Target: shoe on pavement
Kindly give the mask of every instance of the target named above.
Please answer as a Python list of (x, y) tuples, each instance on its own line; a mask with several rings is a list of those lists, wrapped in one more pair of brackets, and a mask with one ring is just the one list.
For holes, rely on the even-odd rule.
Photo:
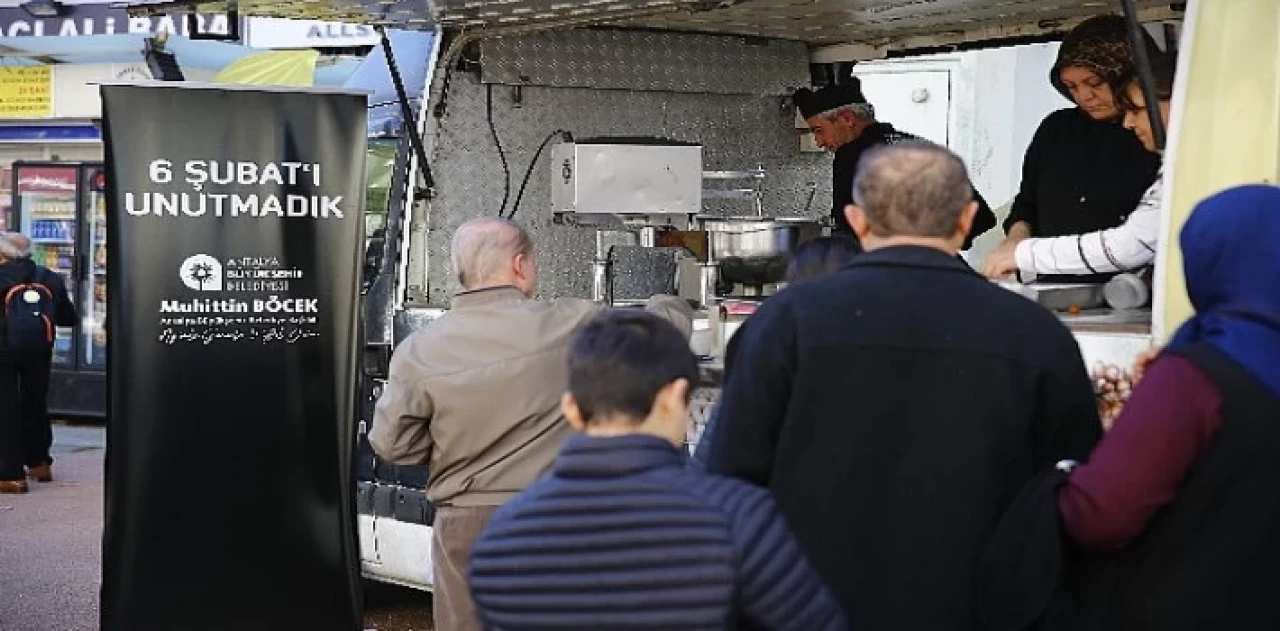
[(46, 463), (33, 466), (27, 468), (28, 476), (38, 482), (52, 482), (53, 478), (50, 464)]
[(25, 480), (4, 480), (0, 482), (0, 494), (18, 494), (27, 493), (29, 490), (29, 486)]

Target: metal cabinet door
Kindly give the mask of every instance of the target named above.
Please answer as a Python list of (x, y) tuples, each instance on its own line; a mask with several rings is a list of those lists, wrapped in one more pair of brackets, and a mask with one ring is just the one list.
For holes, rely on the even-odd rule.
[(881, 71), (870, 70), (854, 73), (861, 78), (864, 95), (874, 107), (879, 121), (891, 123), (896, 129), (913, 134), (942, 145), (947, 145), (949, 140), (950, 114), (950, 92), (951, 72), (946, 70), (931, 70), (888, 69)]

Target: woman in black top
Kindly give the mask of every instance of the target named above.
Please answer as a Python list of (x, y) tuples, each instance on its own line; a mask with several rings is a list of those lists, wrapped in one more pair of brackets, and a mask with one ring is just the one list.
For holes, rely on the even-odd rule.
[[(1065, 37), (1049, 79), (1058, 91), (1077, 106), (1057, 111), (1044, 118), (1025, 154), (1021, 186), (1004, 226), (1007, 236), (1000, 248), (1012, 250), (1022, 239), (1087, 233), (1119, 226), (1134, 208), (1157, 174), (1160, 157), (1145, 150), (1135, 136), (1118, 124), (1121, 115), (1111, 86), (1132, 73), (1133, 51), (1128, 39), (1125, 18), (1115, 15), (1101, 15), (1082, 22)], [(1086, 282), (1107, 280), (1108, 275), (1041, 277), (1042, 281)], [(1148, 34), (1145, 44), (1151, 55), (1161, 54)]]

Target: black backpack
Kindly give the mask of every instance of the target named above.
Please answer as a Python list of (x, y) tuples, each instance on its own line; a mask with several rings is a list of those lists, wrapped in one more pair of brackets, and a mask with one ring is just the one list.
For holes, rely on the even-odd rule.
[(46, 351), (52, 348), (56, 335), (55, 316), (57, 308), (53, 289), (41, 281), (41, 275), (38, 271), (26, 280), (19, 280), (0, 274), (0, 344), (0, 348), (22, 351)]

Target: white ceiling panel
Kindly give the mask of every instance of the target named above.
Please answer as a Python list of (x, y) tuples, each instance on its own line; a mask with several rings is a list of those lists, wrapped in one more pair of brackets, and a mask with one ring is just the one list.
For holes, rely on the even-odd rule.
[[(926, 40), (941, 43), (965, 41), (979, 36), (1020, 35), (1061, 30), (1067, 24), (1097, 13), (1118, 11), (1119, 3), (1113, 0), (237, 0), (241, 14), (368, 23), (408, 29), (431, 29), (440, 26), (465, 30), (501, 29), (525, 30), (567, 22), (575, 25), (606, 24), (799, 40), (818, 45), (849, 43), (883, 46), (906, 40)], [(1163, 19), (1175, 16), (1167, 0), (1136, 0), (1148, 19)], [(213, 13), (226, 4), (222, 2), (159, 1), (141, 2), (134, 0), (133, 5), (151, 5), (155, 10), (193, 4)]]

